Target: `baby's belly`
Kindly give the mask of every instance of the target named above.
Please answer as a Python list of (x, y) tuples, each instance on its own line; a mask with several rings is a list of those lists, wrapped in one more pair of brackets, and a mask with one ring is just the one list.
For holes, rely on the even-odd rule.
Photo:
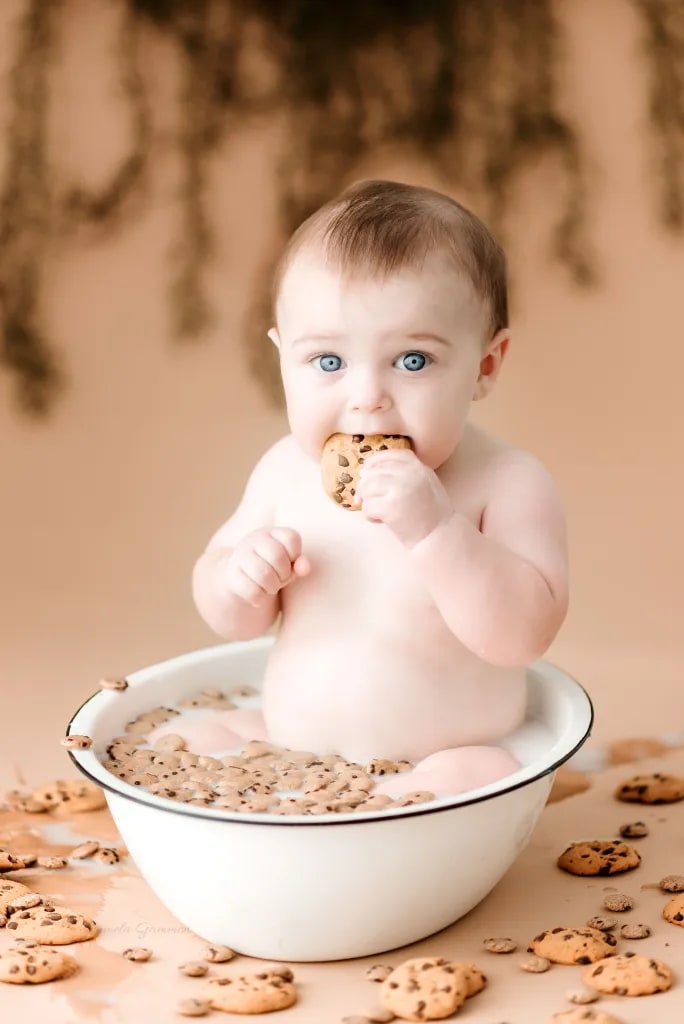
[(412, 643), (410, 625), (406, 637), (383, 638), (367, 633), (357, 625), (353, 630), (339, 622), (337, 629), (321, 631), (319, 622), (304, 635), (286, 630), (279, 636), (267, 666), (263, 692), (263, 713), (270, 740), (290, 748), (342, 754), (349, 760), (364, 762), (374, 757), (416, 761), (436, 751), (471, 744), (494, 743), (518, 727), (525, 717), (526, 681), (524, 668), (505, 669), (488, 665), (470, 653), (450, 634), (445, 642), (427, 650), (424, 644)]

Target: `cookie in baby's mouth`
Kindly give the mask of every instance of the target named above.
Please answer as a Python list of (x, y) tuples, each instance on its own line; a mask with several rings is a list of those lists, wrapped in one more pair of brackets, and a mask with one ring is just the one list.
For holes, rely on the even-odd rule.
[(368, 454), (389, 449), (412, 449), (411, 440), (403, 435), (363, 434), (353, 434), (333, 433), (324, 444), (321, 461), (323, 485), (327, 494), (341, 507), (350, 510), (361, 510), (361, 505), (355, 497), (359, 469)]

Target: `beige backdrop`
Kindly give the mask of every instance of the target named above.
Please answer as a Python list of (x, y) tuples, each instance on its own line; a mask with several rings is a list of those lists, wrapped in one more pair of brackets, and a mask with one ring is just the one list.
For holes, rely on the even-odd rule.
[[(0, 574), (0, 720), (18, 707), (20, 727), (3, 731), (0, 765), (14, 765), (32, 781), (70, 766), (57, 742), (71, 714), (105, 673), (125, 672), (214, 640), (193, 609), (189, 587), (191, 565), (211, 532), (233, 507), (254, 459), (285, 430), (284, 420), (249, 377), (240, 331), (251, 282), (265, 250), (274, 210), (275, 133), (258, 127), (227, 141), (215, 168), (211, 194), (219, 244), (210, 284), (219, 315), (216, 329), (201, 344), (177, 346), (170, 339), (165, 293), (179, 169), (169, 145), (176, 80), (170, 52), (152, 43), (160, 159), (155, 170), (153, 203), (109, 244), (76, 244), (53, 264), (48, 282), (47, 315), (70, 374), (70, 389), (47, 424), (17, 417), (7, 376), (0, 377)], [(680, 726), (680, 683), (684, 661), (679, 621), (684, 611), (684, 556), (679, 534), (684, 515), (682, 475), (684, 336), (684, 240), (663, 235), (653, 222), (655, 201), (645, 140), (646, 104), (636, 19), (627, 0), (577, 0), (559, 7), (567, 27), (567, 104), (580, 120), (595, 180), (590, 226), (604, 275), (600, 290), (578, 293), (548, 256), (548, 234), (555, 208), (553, 164), (544, 165), (521, 181), (509, 252), (515, 282), (513, 347), (499, 388), (476, 412), (478, 422), (537, 452), (555, 474), (568, 510), (572, 561), (572, 606), (566, 625), (549, 654), (588, 687), (597, 707), (596, 738), (660, 732)], [(125, 144), (126, 116), (113, 97), (113, 71), (107, 56), (115, 10), (96, 0), (71, 2), (71, 29), (56, 82), (60, 102), (54, 113), (63, 167), (100, 182)], [(440, 186), (430, 169), (381, 155), (358, 171)], [(4, 0), (0, 12), (0, 60), (4, 86), (16, 0)]]

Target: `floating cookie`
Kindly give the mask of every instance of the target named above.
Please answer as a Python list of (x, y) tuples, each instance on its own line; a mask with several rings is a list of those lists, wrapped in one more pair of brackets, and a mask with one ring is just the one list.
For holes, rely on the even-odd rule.
[(394, 761), (382, 758), (374, 758), (366, 765), (365, 770), (369, 775), (382, 776), (389, 774), (395, 774), (410, 770), (413, 767), (410, 761)]
[(574, 875), (587, 876), (606, 876), (634, 869), (640, 864), (641, 856), (633, 847), (616, 840), (595, 840), (572, 843), (559, 857), (557, 863), (560, 868)]
[(584, 983), (602, 993), (629, 996), (639, 996), (652, 994), (670, 989), (674, 977), (669, 967), (661, 961), (644, 955), (616, 956), (595, 963), (585, 969), (582, 973)]
[(547, 959), (553, 963), (570, 965), (579, 964), (583, 965), (598, 961), (606, 957), (614, 955), (617, 939), (612, 935), (590, 927), (557, 927), (545, 931), (535, 937), (530, 944), (527, 951)]
[(208, 981), (203, 995), (211, 1004), (212, 1008), (230, 1013), (249, 1014), (257, 1014), (271, 1012), (287, 1008), (296, 1002), (296, 990), (293, 982), (271, 972), (264, 971), (256, 974), (247, 974), (213, 978)]
[(468, 975), (462, 966), (439, 957), (409, 959), (397, 967), (381, 985), (381, 1004), (402, 1020), (421, 1021), (444, 1019), (454, 1013), (465, 1001), (468, 995)]
[(355, 496), (359, 469), (367, 456), (375, 452), (391, 449), (411, 449), (410, 439), (400, 435), (350, 434), (335, 433), (325, 442), (321, 459), (323, 486), (326, 492), (340, 507), (351, 510), (360, 510), (361, 506)]
[(13, 914), (6, 927), (14, 939), (20, 937), (36, 941), (44, 945), (60, 945), (89, 940), (95, 938), (99, 931), (94, 921), (79, 913), (62, 906), (47, 906), (43, 905)]
[(659, 804), (675, 802), (684, 799), (684, 777), (661, 773), (655, 773), (635, 776), (619, 786), (614, 794), (620, 801), (648, 804)]
[(12, 947), (0, 952), (0, 981), (15, 984), (39, 984), (72, 976), (78, 969), (77, 960), (61, 951), (36, 945), (21, 947)]
[(550, 1020), (550, 1024), (623, 1024), (621, 1019), (606, 1011), (590, 1009), (582, 1009), (578, 1008), (559, 1012), (553, 1015)]
[(662, 914), (665, 920), (681, 927), (684, 927), (684, 893), (679, 893), (672, 896), (663, 909)]

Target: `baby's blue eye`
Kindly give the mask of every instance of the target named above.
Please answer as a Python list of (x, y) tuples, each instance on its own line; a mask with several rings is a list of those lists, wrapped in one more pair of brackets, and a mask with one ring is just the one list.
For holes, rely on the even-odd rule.
[(334, 372), (340, 369), (342, 365), (342, 361), (339, 356), (332, 354), (326, 354), (315, 357), (312, 362), (325, 372)]
[(403, 369), (411, 371), (417, 371), (421, 370), (428, 364), (429, 358), (424, 353), (416, 352), (408, 352), (399, 357), (396, 364)]

